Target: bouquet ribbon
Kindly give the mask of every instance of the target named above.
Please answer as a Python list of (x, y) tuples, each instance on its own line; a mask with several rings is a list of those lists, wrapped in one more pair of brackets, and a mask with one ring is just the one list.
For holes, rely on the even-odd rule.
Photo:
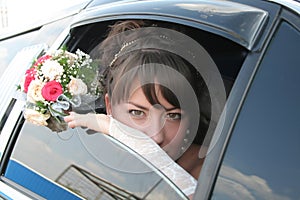
[(51, 109), (49, 109), (52, 116), (63, 116), (67, 115), (62, 111), (65, 111), (69, 109), (71, 105), (75, 107), (79, 107), (81, 104), (81, 99), (79, 95), (74, 95), (72, 99), (69, 98), (63, 94), (62, 93), (59, 97), (58, 95), (56, 102), (51, 105)]

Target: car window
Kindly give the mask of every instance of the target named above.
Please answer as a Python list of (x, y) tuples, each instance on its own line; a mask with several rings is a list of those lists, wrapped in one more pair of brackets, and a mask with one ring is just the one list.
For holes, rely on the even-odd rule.
[(13, 37), (13, 38), (8, 39), (0, 41), (0, 72), (1, 70), (0, 77), (1, 77), (6, 68), (18, 51), (27, 46), (29, 46), (33, 38), (37, 36), (38, 31), (33, 31), (28, 33)]
[(90, 199), (140, 199), (151, 197), (153, 200), (159, 197), (155, 195), (163, 196), (168, 199), (185, 199), (184, 195), (173, 185), (157, 171), (147, 164), (134, 153), (125, 149), (126, 147), (122, 145), (115, 140), (100, 133), (88, 134), (82, 128), (73, 129), (60, 133), (55, 133), (44, 127), (39, 127), (25, 122), (16, 143), (16, 147), (12, 153), (4, 175), (7, 178), (47, 199), (79, 199), (83, 198)]
[(300, 88), (300, 69), (299, 65), (300, 61), (299, 55), (300, 33), (297, 29), (288, 23), (283, 21), (272, 39), (270, 44), (259, 67), (245, 101), (234, 129), (232, 135), (215, 187), (212, 198), (215, 199), (299, 199), (300, 159), (299, 161), (300, 147), (300, 127), (299, 123), (300, 113), (300, 93), (298, 92)]
[(6, 69), (16, 54), (25, 47), (34, 45), (42, 43), (46, 44), (49, 46), (51, 46), (62, 32), (65, 28), (72, 18), (68, 17), (42, 26), (41, 27), (33, 28), (33, 30), (26, 31), (12, 36), (3, 36), (0, 40), (0, 78)]
[[(87, 134), (84, 129), (70, 129), (65, 132), (57, 134), (44, 127), (36, 126), (26, 122), (21, 121), (15, 130), (14, 140), (10, 147), (14, 147), (8, 160), (4, 175), (5, 177), (21, 186), (26, 188), (43, 197), (49, 199), (55, 199), (64, 197), (64, 199), (79, 198), (95, 199), (99, 197), (106, 199), (121, 198), (128, 199), (148, 198), (157, 200), (158, 196), (164, 199), (182, 199), (186, 198), (183, 194), (176, 186), (149, 163), (144, 160), (132, 150), (110, 137), (105, 136), (99, 133), (91, 134)], [(190, 37), (199, 42), (212, 58), (221, 74), (226, 88), (227, 95), (229, 95), (232, 86), (242, 64), (247, 54), (245, 48), (214, 34), (186, 26), (186, 32)], [(70, 52), (75, 52), (78, 48), (88, 53), (99, 43), (107, 33), (107, 28), (116, 21), (105, 21), (100, 23), (94, 23), (77, 27), (70, 32), (71, 35), (66, 39), (64, 44)], [(196, 137), (193, 142), (199, 144), (204, 141), (202, 137)], [(174, 27), (173, 23), (166, 23), (166, 26)], [(97, 110), (97, 112), (103, 112), (103, 110)]]

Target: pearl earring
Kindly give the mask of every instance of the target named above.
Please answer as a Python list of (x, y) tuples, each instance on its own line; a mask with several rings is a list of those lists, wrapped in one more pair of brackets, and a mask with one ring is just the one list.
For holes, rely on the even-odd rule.
[(190, 134), (190, 130), (188, 128), (186, 131), (186, 136), (183, 140), (183, 146), (181, 148), (182, 153), (183, 152), (188, 148), (188, 144), (189, 140), (188, 139), (188, 135)]
[(190, 130), (188, 128), (186, 131), (186, 135), (189, 135), (190, 134)]

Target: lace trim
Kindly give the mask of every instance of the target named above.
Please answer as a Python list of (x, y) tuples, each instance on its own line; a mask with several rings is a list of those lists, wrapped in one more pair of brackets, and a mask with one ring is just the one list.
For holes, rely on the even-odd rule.
[(129, 127), (119, 122), (111, 117), (109, 131), (110, 135), (134, 150), (150, 162), (163, 173), (184, 192), (188, 196), (194, 193), (197, 184), (197, 180), (193, 177), (186, 171), (169, 157), (166, 152), (161, 149), (152, 139), (145, 134), (135, 129)]

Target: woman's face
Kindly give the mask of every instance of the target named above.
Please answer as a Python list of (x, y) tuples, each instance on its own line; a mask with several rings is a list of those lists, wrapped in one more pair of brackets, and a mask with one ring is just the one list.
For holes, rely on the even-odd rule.
[(183, 143), (184, 138), (188, 128), (188, 120), (187, 113), (180, 109), (175, 107), (168, 102), (162, 95), (158, 86), (155, 85), (159, 104), (155, 105), (151, 105), (148, 101), (141, 87), (139, 87), (133, 91), (127, 102), (122, 102), (116, 105), (110, 106), (109, 112), (114, 118), (130, 127), (137, 129), (148, 135), (150, 137), (161, 147), (165, 150), (168, 155), (175, 160), (179, 157), (182, 152), (181, 148)]

